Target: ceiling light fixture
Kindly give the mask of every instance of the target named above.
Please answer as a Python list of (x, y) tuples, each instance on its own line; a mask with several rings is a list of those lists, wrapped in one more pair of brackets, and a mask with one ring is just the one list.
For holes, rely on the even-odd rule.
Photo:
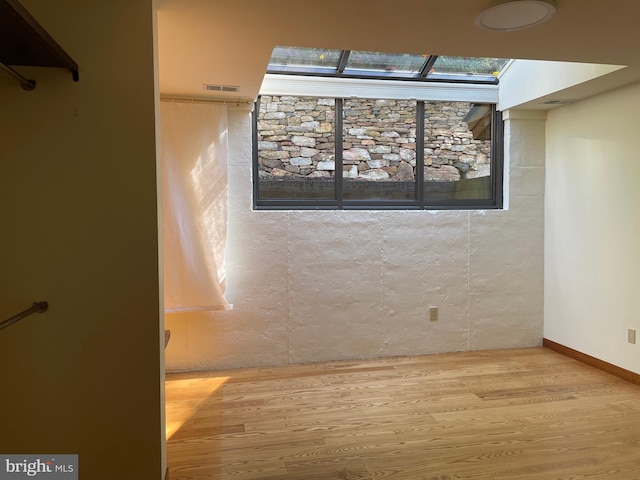
[(480, 12), (476, 18), (475, 22), (477, 26), (484, 29), (502, 31), (512, 31), (532, 27), (548, 20), (555, 14), (556, 10), (555, 2), (552, 0), (510, 0), (491, 7)]

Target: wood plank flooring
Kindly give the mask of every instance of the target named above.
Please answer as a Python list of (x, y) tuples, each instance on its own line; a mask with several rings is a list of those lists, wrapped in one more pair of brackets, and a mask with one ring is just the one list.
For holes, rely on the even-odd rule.
[(537, 348), (456, 353), (360, 361), (348, 361), (259, 369), (248, 369), (167, 375), (167, 454), (171, 480), (194, 479), (273, 480), (545, 480), (640, 480), (640, 387), (541, 347)]

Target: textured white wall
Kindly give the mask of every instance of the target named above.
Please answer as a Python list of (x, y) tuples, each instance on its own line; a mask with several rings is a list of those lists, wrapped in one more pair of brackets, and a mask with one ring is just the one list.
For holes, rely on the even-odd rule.
[(545, 242), (546, 248), (545, 271), (545, 337), (549, 339), (640, 374), (639, 345), (627, 344), (627, 328), (640, 328), (640, 250), (637, 245), (640, 234), (640, 181), (637, 174), (640, 139), (637, 129), (637, 107), (640, 103), (640, 83), (549, 112), (547, 129), (547, 184)]
[[(230, 111), (230, 195), (227, 297), (236, 309), (227, 312), (168, 315), (167, 324), (173, 335), (167, 351), (167, 369), (184, 370), (274, 365), (290, 363), (540, 345), (542, 336), (543, 274), (544, 120), (536, 115), (507, 120), (507, 154), (511, 161), (509, 211), (252, 211), (251, 152), (250, 114), (242, 111)], [(429, 306), (439, 306), (439, 321), (429, 321)]]

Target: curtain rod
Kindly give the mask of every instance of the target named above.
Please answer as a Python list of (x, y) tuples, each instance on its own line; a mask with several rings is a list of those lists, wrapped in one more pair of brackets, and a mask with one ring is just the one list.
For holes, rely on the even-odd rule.
[(219, 99), (190, 98), (184, 97), (179, 97), (161, 96), (160, 99), (161, 101), (181, 103), (214, 103), (228, 105), (252, 105), (253, 101), (245, 100)]

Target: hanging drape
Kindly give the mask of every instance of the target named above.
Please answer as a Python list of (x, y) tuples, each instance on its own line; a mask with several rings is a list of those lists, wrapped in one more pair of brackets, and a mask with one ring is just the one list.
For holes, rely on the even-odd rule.
[(161, 105), (161, 129), (162, 187), (165, 313), (210, 310), (225, 310), (230, 308), (224, 296), (225, 268), (224, 256), (226, 239), (228, 194), (227, 171), (227, 113), (225, 105), (209, 103), (191, 103), (163, 101)]

